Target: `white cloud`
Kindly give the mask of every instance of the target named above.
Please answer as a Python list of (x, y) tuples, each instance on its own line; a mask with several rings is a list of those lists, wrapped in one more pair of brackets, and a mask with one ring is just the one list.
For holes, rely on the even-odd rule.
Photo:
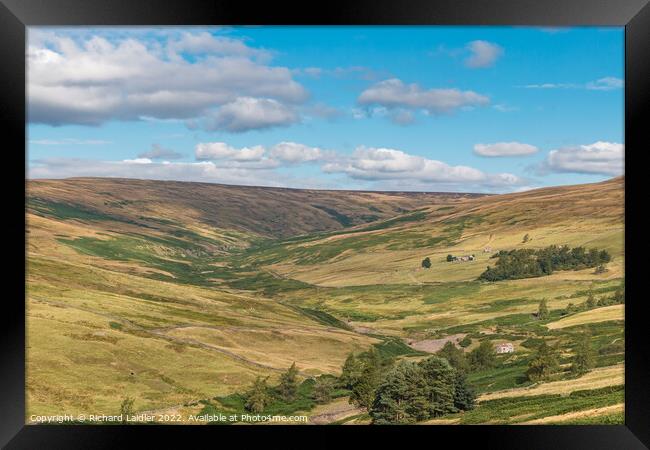
[(152, 144), (151, 149), (145, 152), (138, 154), (138, 158), (159, 159), (177, 159), (182, 158), (183, 155), (173, 150), (164, 148), (158, 144)]
[[(28, 117), (31, 122), (55, 125), (70, 124), (97, 125), (110, 120), (137, 120), (143, 117), (158, 119), (197, 119), (226, 105), (225, 116), (233, 116), (232, 108), (240, 105), (239, 98), (256, 98), (263, 103), (273, 101), (289, 110), (290, 106), (304, 102), (307, 98), (307, 91), (293, 79), (290, 69), (263, 64), (267, 53), (247, 46), (243, 41), (215, 36), (206, 33), (174, 35), (166, 40), (125, 37), (115, 41), (94, 35), (76, 39), (54, 33), (41, 34), (28, 45), (27, 55), (28, 81)], [(186, 53), (194, 55), (186, 59), (179, 55)], [(268, 123), (256, 121), (264, 127)], [(244, 123), (241, 119), (232, 123)]]
[(262, 166), (258, 164), (253, 165), (247, 164), (246, 167), (280, 167), (278, 166), (322, 161), (335, 158), (335, 152), (294, 142), (283, 141), (269, 148), (259, 145), (250, 147), (236, 148), (223, 142), (198, 143), (195, 149), (195, 156), (197, 160), (232, 161), (243, 163), (263, 163)]
[(583, 84), (569, 83), (549, 83), (531, 84), (520, 86), (529, 89), (581, 89), (605, 91), (620, 89), (624, 86), (624, 80), (616, 77), (605, 77), (597, 80), (588, 82)]
[(610, 175), (611, 176), (620, 175), (624, 173), (624, 144), (603, 141), (599, 141), (592, 144), (561, 148), (550, 151), (546, 160), (537, 170), (542, 173), (555, 172), (561, 172)]
[(83, 159), (57, 158), (49, 158), (36, 161), (30, 165), (28, 177), (33, 178), (103, 177), (112, 177), (146, 179), (221, 183), (238, 185), (289, 186), (299, 187), (304, 186), (304, 181), (276, 172), (273, 168), (255, 167), (244, 167), (240, 165), (221, 166), (212, 161), (190, 162), (155, 162), (143, 159), (116, 161), (99, 161)]
[(469, 43), (467, 47), (472, 54), (465, 60), (465, 66), (472, 68), (484, 68), (493, 66), (497, 59), (504, 53), (502, 48), (499, 45), (482, 40), (477, 40)]
[(267, 61), (271, 59), (271, 52), (263, 49), (258, 49), (247, 46), (242, 40), (221, 36), (216, 36), (204, 31), (205, 32), (194, 33), (184, 32), (176, 39), (170, 40), (167, 49), (170, 55), (176, 56), (183, 53), (196, 55), (203, 54), (237, 56), (252, 57), (263, 61)]
[(152, 162), (152, 160), (148, 158), (137, 158), (135, 159), (126, 159), (122, 161), (123, 163), (132, 164), (151, 164)]
[[(341, 155), (336, 152), (293, 142), (282, 142), (267, 149), (261, 146), (237, 148), (222, 142), (200, 143), (195, 148), (197, 162), (156, 161), (152, 158), (140, 158), (117, 161), (103, 161), (69, 158), (47, 158), (30, 162), (28, 173), (29, 178), (110, 177), (209, 182), (244, 185), (277, 186), (312, 188), (326, 187), (335, 188), (354, 186), (364, 189), (460, 191), (510, 191), (525, 185), (527, 181), (510, 173), (485, 173), (475, 168), (460, 165), (456, 166), (389, 148), (359, 147), (350, 155)], [(319, 177), (298, 178), (277, 169), (301, 163), (318, 163), (322, 172)]]
[(240, 97), (233, 101), (222, 106), (214, 113), (207, 117), (203, 122), (203, 127), (209, 131), (224, 130), (231, 132), (243, 132), (255, 129), (262, 129), (280, 126), (287, 126), (299, 121), (298, 114), (291, 108), (274, 99), (266, 98)]
[(575, 84), (569, 83), (543, 83), (541, 84), (529, 84), (522, 87), (529, 89), (557, 89), (576, 88), (580, 86)]
[(409, 154), (397, 149), (366, 147), (361, 146), (356, 149), (350, 157), (323, 165), (323, 171), (327, 173), (344, 173), (354, 179), (377, 181), (404, 181), (408, 183), (441, 183), (449, 185), (461, 185), (489, 187), (498, 187), (515, 186), (524, 182), (521, 178), (515, 175), (507, 173), (495, 174), (487, 174), (475, 168), (460, 165), (452, 166), (443, 162)]
[(433, 114), (450, 112), (462, 107), (471, 106), (481, 106), (489, 103), (489, 98), (472, 91), (463, 91), (456, 89), (431, 89), (425, 90), (415, 83), (406, 85), (400, 79), (392, 78), (375, 84), (362, 92), (358, 98), (358, 104), (363, 105), (377, 105), (387, 108), (421, 109)]
[(325, 159), (328, 156), (333, 156), (332, 152), (327, 152), (317, 147), (311, 147), (303, 144), (292, 142), (280, 142), (272, 147), (269, 153), (271, 158), (290, 163), (299, 163), (317, 161)]
[(539, 149), (535, 146), (528, 144), (517, 142), (499, 142), (491, 144), (481, 144), (481, 143), (474, 145), (474, 153), (481, 156), (491, 157), (520, 156), (535, 154)]
[(223, 142), (212, 142), (208, 143), (198, 143), (195, 149), (195, 156), (197, 160), (220, 160), (224, 159), (236, 161), (260, 161), (264, 156), (266, 151), (264, 147), (260, 145), (249, 147), (240, 148), (240, 149), (233, 147)]
[(624, 82), (622, 79), (614, 77), (605, 77), (595, 81), (587, 83), (586, 88), (590, 90), (611, 90), (623, 88)]

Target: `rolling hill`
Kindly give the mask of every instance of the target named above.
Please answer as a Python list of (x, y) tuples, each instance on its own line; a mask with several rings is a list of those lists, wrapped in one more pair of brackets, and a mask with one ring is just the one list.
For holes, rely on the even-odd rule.
[[(518, 351), (497, 370), (471, 375), (479, 392), (497, 400), (502, 390), (527, 388), (522, 377), (536, 341), (547, 338), (561, 347), (569, 359), (576, 334), (590, 329), (599, 367), (614, 367), (622, 361), (623, 322), (620, 307), (605, 306), (569, 315), (567, 305), (583, 303), (590, 292), (604, 298), (618, 289), (624, 277), (624, 178), (594, 184), (557, 187), (503, 195), (302, 190), (124, 179), (80, 178), (28, 181), (27, 358), (28, 415), (62, 412), (116, 413), (123, 396), (132, 396), (139, 411), (196, 411), (224, 396), (243, 391), (259, 374), (275, 380), (294, 360), (303, 378), (324, 374), (337, 375), (347, 355), (373, 346), (396, 358), (421, 358), (421, 349), (439, 348), (446, 340), (469, 337), (471, 350), (482, 341), (513, 341)], [(609, 250), (613, 259), (602, 274), (590, 269), (557, 272), (545, 277), (485, 283), (476, 280), (498, 250), (545, 247), (549, 245), (566, 245)], [(607, 393), (583, 404), (579, 408), (611, 407), (615, 394)], [(533, 316), (541, 299), (547, 299), (551, 317), (541, 322)], [(474, 262), (447, 262), (446, 255), (476, 255)], [(424, 269), (420, 263), (429, 256), (432, 268)], [(549, 410), (547, 416), (558, 416), (558, 409)], [(561, 379), (555, 381), (567, 393)]]

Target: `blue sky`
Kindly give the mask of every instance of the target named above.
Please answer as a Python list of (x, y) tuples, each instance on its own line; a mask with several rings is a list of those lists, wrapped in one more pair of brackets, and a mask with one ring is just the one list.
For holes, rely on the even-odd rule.
[(312, 188), (508, 192), (553, 185), (600, 181), (624, 173), (624, 32), (622, 28), (423, 27), (30, 28), (28, 40), (28, 177), (59, 178), (74, 176), (111, 176)]

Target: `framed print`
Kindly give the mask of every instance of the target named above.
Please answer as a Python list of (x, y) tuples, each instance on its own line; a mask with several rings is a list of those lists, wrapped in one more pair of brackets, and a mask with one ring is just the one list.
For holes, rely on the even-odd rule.
[(259, 433), (275, 445), (331, 446), (353, 437), (399, 443), (416, 433), (421, 440), (451, 439), (464, 445), (476, 440), (490, 448), (536, 448), (643, 449), (650, 443), (644, 301), (643, 158), (643, 113), (647, 111), (650, 8), (645, 0), (616, 2), (440, 1), (333, 3), (292, 7), (267, 4), (255, 8), (233, 2), (3, 1), (0, 7), (2, 120), (7, 152), (6, 189), (9, 255), (4, 321), (2, 444), (10, 448), (115, 448), (142, 439), (185, 442), (198, 436), (213, 442)]

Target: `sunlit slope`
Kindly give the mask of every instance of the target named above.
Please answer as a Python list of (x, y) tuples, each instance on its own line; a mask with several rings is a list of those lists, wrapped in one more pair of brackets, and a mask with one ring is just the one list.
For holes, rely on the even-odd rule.
[[(237, 186), (202, 183), (103, 178), (76, 178), (61, 180), (31, 180), (28, 185), (28, 205), (34, 213), (50, 217), (77, 218), (84, 220), (112, 221), (125, 227), (131, 225), (154, 232), (158, 230), (168, 232), (181, 225), (190, 230), (229, 243), (235, 243), (240, 236), (285, 237), (316, 232), (330, 231), (387, 218), (425, 206), (477, 196), (476, 194), (430, 193), (396, 193), (311, 190)], [(224, 236), (219, 236), (218, 230), (227, 230)]]
[(150, 279), (90, 266), (70, 258), (31, 256), (28, 264), (27, 348), (28, 409), (33, 415), (64, 411), (77, 412), (117, 413), (122, 398), (128, 394), (136, 399), (139, 409), (154, 409), (234, 392), (250, 383), (258, 375), (270, 375), (272, 379), (295, 360), (303, 374), (336, 373), (348, 352), (365, 349), (378, 340), (342, 329), (323, 325), (293, 309), (264, 298)]
[[(546, 247), (551, 244), (605, 248), (615, 256), (607, 276), (614, 278), (622, 274), (624, 198), (623, 177), (601, 183), (548, 188), (519, 193), (460, 200), (452, 205), (436, 205), (386, 221), (320, 236), (289, 240), (250, 255), (250, 260), (265, 265), (282, 276), (321, 286), (345, 286), (379, 284), (461, 281), (474, 280), (492, 262), (489, 258), (495, 252), (502, 249)], [(446, 262), (447, 254), (462, 255), (475, 254), (476, 261), (457, 263)], [(420, 262), (427, 256), (431, 258), (431, 269), (421, 269)], [(562, 274), (570, 278), (581, 277), (579, 273)]]

